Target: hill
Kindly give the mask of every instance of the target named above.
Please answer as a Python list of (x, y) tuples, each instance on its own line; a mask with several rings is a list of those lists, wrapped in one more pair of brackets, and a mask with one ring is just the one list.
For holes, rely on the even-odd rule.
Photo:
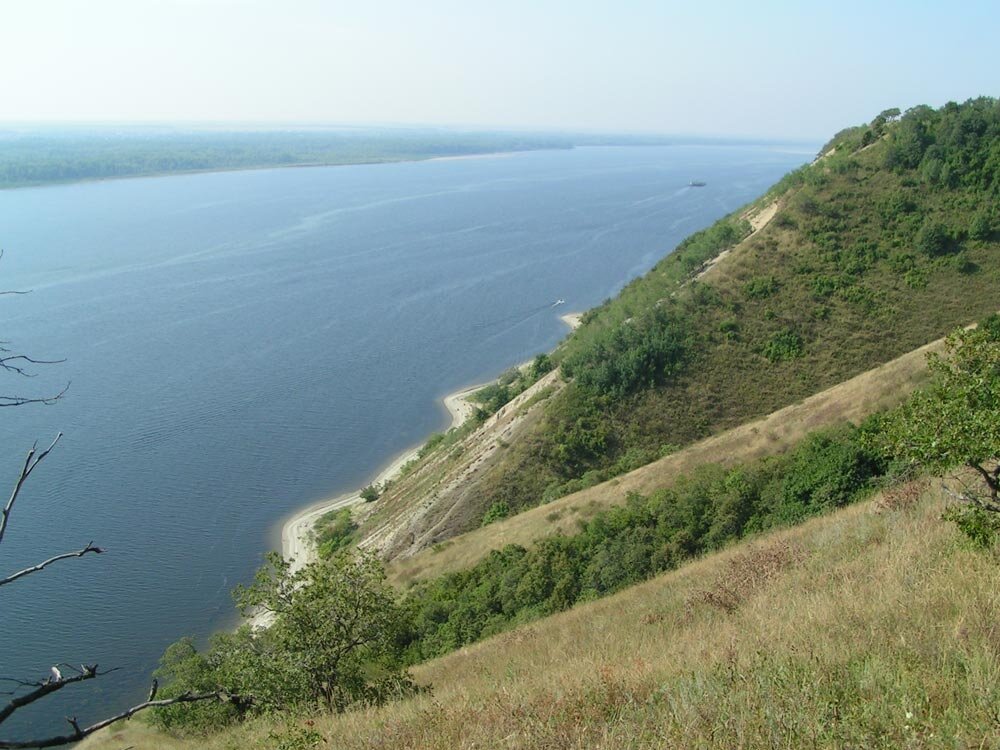
[[(372, 508), (360, 532), (388, 558), (408, 557), (494, 519), (516, 514), (621, 475), (699, 441), (775, 411), (898, 357), (994, 310), (1000, 294), (1000, 266), (995, 261), (1000, 240), (1000, 103), (983, 98), (934, 110), (919, 106), (902, 115), (889, 109), (867, 125), (839, 132), (814, 162), (790, 174), (757, 201), (690, 238), (618, 296), (584, 315), (582, 324), (550, 358), (559, 369), (539, 391), (503, 406), (501, 397), (489, 404), (507, 427), (488, 422), (481, 440), (462, 435), (430, 444), (422, 461)], [(506, 391), (515, 396), (531, 383), (529, 378)]]
[(435, 692), (373, 710), (317, 718), (287, 727), (268, 719), (195, 741), (171, 740), (134, 725), (84, 745), (89, 750), (124, 747), (206, 748), (278, 747), (277, 740), (317, 732), (329, 746), (344, 748), (563, 747), (985, 747), (996, 738), (997, 671), (1000, 667), (997, 633), (999, 573), (993, 556), (966, 548), (952, 526), (938, 522), (943, 504), (935, 488), (859, 504), (795, 528), (763, 536), (612, 596), (495, 637), (415, 668), (417, 682), (433, 685)]

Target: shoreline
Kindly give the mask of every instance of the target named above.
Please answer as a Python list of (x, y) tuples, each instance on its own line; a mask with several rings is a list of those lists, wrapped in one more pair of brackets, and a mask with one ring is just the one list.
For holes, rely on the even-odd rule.
[(200, 169), (174, 170), (63, 180), (55, 180), (13, 185), (0, 185), (0, 191), (9, 191), (95, 183), (113, 182), (129, 180), (235, 172), (357, 166), (375, 166), (379, 165), (490, 158), (509, 156), (540, 151), (563, 150), (552, 148), (536, 148), (505, 151), (472, 152), (468, 154), (440, 156), (421, 156), (341, 162), (308, 162), (267, 165), (254, 165), (223, 167), (209, 167)]
[[(280, 537), (282, 558), (287, 561), (291, 572), (296, 572), (313, 560), (314, 554), (311, 537), (316, 521), (328, 512), (364, 503), (360, 495), (363, 487), (319, 501), (297, 511), (282, 523)], [(452, 422), (446, 427), (445, 431), (461, 426), (474, 412), (475, 405), (468, 400), (468, 396), (493, 382), (490, 381), (463, 388), (447, 395), (438, 401), (447, 409)], [(426, 440), (406, 450), (392, 459), (368, 484), (379, 484), (397, 478), (404, 465), (417, 457)]]
[[(363, 486), (349, 492), (313, 503), (295, 512), (282, 523), (280, 537), (280, 551), (282, 558), (288, 562), (291, 572), (296, 572), (312, 561), (315, 553), (311, 543), (312, 532), (317, 520), (328, 512), (353, 506), (364, 502), (360, 496)], [(473, 415), (476, 406), (468, 397), (473, 393), (497, 381), (493, 380), (468, 386), (444, 396), (440, 401), (449, 413), (451, 420), (445, 431), (459, 427)], [(400, 453), (384, 466), (368, 484), (379, 484), (397, 478), (404, 465), (418, 456), (420, 450), (426, 442), (426, 437), (421, 443)], [(580, 324), (583, 313), (573, 312), (560, 315), (559, 319), (573, 332)]]

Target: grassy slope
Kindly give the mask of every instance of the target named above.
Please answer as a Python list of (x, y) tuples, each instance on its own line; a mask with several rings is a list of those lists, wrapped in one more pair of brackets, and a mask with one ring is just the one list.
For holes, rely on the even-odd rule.
[(623, 503), (630, 491), (646, 495), (671, 484), (678, 477), (705, 463), (734, 464), (785, 451), (815, 430), (850, 421), (857, 423), (870, 414), (893, 405), (925, 380), (927, 353), (942, 350), (943, 340), (937, 340), (887, 363), (758, 420), (752, 421), (702, 441), (631, 472), (480, 529), (474, 530), (412, 557), (396, 559), (389, 568), (391, 577), (399, 584), (469, 567), (494, 550), (509, 544), (528, 546), (535, 540), (554, 534), (575, 532), (579, 521), (587, 519), (609, 506)]
[[(740, 545), (615, 595), (494, 638), (416, 668), (418, 681), (436, 686), (433, 693), (376, 710), (316, 719), (314, 727), (337, 748), (582, 747), (993, 747), (998, 733), (997, 706), (1000, 695), (1000, 570), (994, 555), (966, 550), (951, 526), (937, 521), (942, 507), (936, 489), (915, 504), (875, 513), (879, 499)], [(85, 746), (90, 750), (127, 746), (216, 750), (274, 746), (268, 736), (276, 727), (265, 720), (208, 740), (173, 742), (129, 727)]]

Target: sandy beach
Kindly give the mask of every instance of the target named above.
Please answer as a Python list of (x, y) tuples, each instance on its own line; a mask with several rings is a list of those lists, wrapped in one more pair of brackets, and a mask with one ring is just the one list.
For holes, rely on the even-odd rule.
[[(312, 537), (312, 532), (317, 520), (328, 512), (362, 503), (361, 488), (351, 492), (319, 502), (297, 512), (284, 523), (281, 532), (281, 551), (283, 558), (289, 562), (291, 572), (297, 571), (313, 560), (315, 553)], [(458, 427), (471, 417), (476, 405), (467, 398), (473, 393), (494, 381), (489, 381), (464, 388), (443, 398), (443, 403), (452, 418), (448, 429)], [(371, 480), (373, 485), (396, 479), (405, 464), (417, 457), (422, 444), (403, 452)], [(568, 313), (559, 317), (571, 330), (579, 326), (582, 313)]]
[[(360, 495), (362, 487), (351, 492), (319, 502), (299, 511), (284, 523), (281, 532), (281, 551), (283, 558), (289, 562), (291, 572), (297, 571), (313, 560), (315, 553), (312, 538), (312, 532), (317, 520), (328, 512), (363, 502)], [(444, 396), (443, 402), (451, 417), (451, 423), (447, 429), (458, 427), (473, 414), (475, 406), (467, 397), (489, 383), (481, 383)], [(379, 484), (398, 477), (403, 466), (418, 455), (422, 444), (403, 452), (373, 478), (371, 484)]]

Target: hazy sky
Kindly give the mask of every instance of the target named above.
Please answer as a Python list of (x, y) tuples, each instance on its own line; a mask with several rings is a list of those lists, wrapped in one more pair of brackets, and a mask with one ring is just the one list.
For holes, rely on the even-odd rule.
[(353, 0), (0, 0), (0, 120), (164, 120), (431, 124), (825, 138), (843, 126), (870, 119), (882, 109), (1000, 94), (1000, 2), (781, 1), (547, 0)]

